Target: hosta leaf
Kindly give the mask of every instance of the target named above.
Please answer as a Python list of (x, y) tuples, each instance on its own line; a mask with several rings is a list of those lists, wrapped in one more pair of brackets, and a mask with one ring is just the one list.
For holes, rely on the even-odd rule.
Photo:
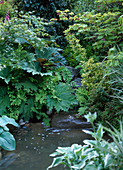
[(58, 158), (54, 158), (52, 163), (51, 166), (48, 167), (47, 170), (53, 167), (55, 167), (59, 165), (61, 162), (62, 164), (62, 161), (64, 157), (56, 157)]
[(86, 159), (84, 160), (82, 160), (81, 163), (80, 163), (76, 165), (70, 167), (76, 170), (77, 169), (78, 170), (83, 168), (86, 164)]
[(83, 142), (88, 145), (95, 146), (97, 146), (97, 141), (95, 140), (84, 140)]
[(84, 132), (88, 134), (92, 135), (95, 134), (91, 131), (85, 130), (81, 130)]
[(104, 159), (104, 165), (106, 169), (114, 160), (110, 154), (107, 154)]
[(72, 150), (71, 147), (58, 147), (58, 149), (56, 149), (57, 152), (63, 154), (69, 152), (73, 151)]
[(76, 152), (82, 149), (82, 145), (74, 144), (71, 146), (71, 149), (75, 151)]
[(0, 129), (0, 135), (3, 131), (3, 128), (1, 126)]
[(84, 170), (97, 170), (97, 167), (93, 164), (88, 164), (85, 168), (84, 166)]
[(18, 127), (18, 125), (15, 121), (15, 120), (4, 115), (1, 117), (0, 118), (0, 126), (3, 127), (4, 127), (8, 124), (10, 124), (16, 127)]
[(15, 150), (15, 140), (13, 136), (13, 135), (8, 132), (2, 132), (4, 133), (0, 134), (0, 146), (4, 149), (10, 151)]
[(84, 156), (86, 154), (87, 155), (93, 151), (94, 151), (94, 148), (87, 148), (84, 152)]
[(100, 124), (98, 127), (96, 134), (96, 135), (100, 140), (102, 138), (104, 133), (103, 128), (104, 127)]
[(88, 159), (91, 160), (95, 158), (98, 158), (99, 156), (98, 152), (93, 149), (89, 151), (87, 155)]
[(63, 153), (55, 152), (49, 155), (52, 157), (54, 157), (62, 154)]

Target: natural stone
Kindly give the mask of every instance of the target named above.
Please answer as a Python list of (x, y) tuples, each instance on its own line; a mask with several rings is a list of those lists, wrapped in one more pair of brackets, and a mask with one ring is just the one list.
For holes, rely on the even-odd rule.
[(58, 114), (55, 115), (52, 117), (51, 126), (55, 128), (66, 129), (87, 129), (92, 127), (90, 123), (87, 122), (83, 119), (77, 118), (73, 115), (74, 116), (68, 115), (61, 115), (63, 114), (59, 115), (60, 114), (56, 115)]

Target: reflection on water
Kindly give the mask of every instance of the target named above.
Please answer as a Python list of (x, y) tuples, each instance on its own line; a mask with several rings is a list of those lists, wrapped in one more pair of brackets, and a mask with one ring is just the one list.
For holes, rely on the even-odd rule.
[[(52, 160), (49, 156), (50, 153), (54, 152), (57, 147), (60, 146), (70, 146), (75, 143), (81, 144), (84, 139), (91, 138), (87, 134), (83, 133), (81, 129), (59, 129), (47, 128), (42, 126), (41, 123), (34, 123), (36, 124), (31, 124), (31, 126), (27, 129), (22, 129), (17, 132), (16, 136), (16, 140), (17, 146), (16, 151), (12, 152), (9, 152), (7, 157), (8, 159), (6, 163), (4, 157), (2, 161), (1, 160), (0, 169), (9, 170), (46, 170), (49, 165), (51, 164)], [(62, 170), (66, 168), (61, 167), (57, 167), (52, 169), (57, 170)], [(9, 155), (13, 154), (13, 156)]]

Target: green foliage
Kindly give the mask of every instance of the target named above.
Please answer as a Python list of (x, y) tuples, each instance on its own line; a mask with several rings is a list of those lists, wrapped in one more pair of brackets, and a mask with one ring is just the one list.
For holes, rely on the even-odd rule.
[(66, 60), (67, 60), (69, 65), (71, 66), (75, 66), (74, 67), (78, 65), (80, 62), (81, 61), (86, 60), (86, 50), (83, 48), (82, 47), (79, 41), (74, 35), (75, 34), (68, 34), (66, 35), (66, 39), (67, 39), (69, 43), (65, 49), (64, 52), (65, 57), (66, 55)]
[(73, 7), (72, 11), (77, 14), (79, 13), (83, 14), (82, 13), (87, 11), (91, 12), (94, 8), (95, 10), (95, 2), (94, 4), (95, 0), (77, 0), (74, 5), (74, 9)]
[[(73, 170), (76, 169), (84, 169), (82, 170), (92, 169), (96, 170), (97, 169), (101, 170), (102, 169), (117, 169), (119, 170), (123, 168), (123, 125), (121, 121), (120, 124), (120, 131), (116, 130), (112, 125), (113, 130), (105, 128), (100, 124), (97, 129), (98, 130), (95, 130), (94, 125), (94, 121), (97, 117), (96, 113), (92, 115), (90, 112), (85, 118), (92, 124), (94, 132), (85, 130), (82, 130), (86, 133), (90, 134), (94, 139), (95, 140), (84, 140), (84, 145), (73, 144), (71, 147), (58, 147), (55, 152), (50, 155), (50, 156), (55, 157), (53, 160), (52, 164), (47, 168), (49, 169), (55, 167), (61, 164), (62, 164), (69, 169)], [(105, 132), (104, 130), (108, 131), (113, 140), (114, 141), (109, 143), (109, 142), (103, 139), (103, 135)]]
[(102, 62), (94, 62), (94, 59), (92, 58), (88, 59), (88, 61), (84, 61), (82, 60), (80, 64), (81, 64), (82, 70), (82, 75), (81, 75), (83, 79), (82, 80), (83, 87), (84, 87), (89, 91), (90, 91), (97, 88), (102, 87), (106, 90), (110, 90), (110, 83), (109, 83), (112, 78), (111, 75), (111, 69), (116, 68), (117, 68), (121, 65), (122, 65), (123, 56), (122, 51), (118, 52), (116, 48), (114, 47), (109, 50), (108, 55)]
[[(11, 0), (7, 3), (8, 2), (4, 0), (3, 3), (0, 4), (0, 18), (6, 19), (5, 18), (8, 10), (9, 12), (9, 17), (12, 17), (14, 14), (14, 10), (12, 6), (12, 0)], [(2, 2), (2, 1), (1, 0), (1, 2)]]
[[(112, 91), (113, 91), (113, 94), (111, 95), (109, 95), (115, 99), (117, 99), (122, 105), (123, 103), (123, 89), (122, 91), (123, 87), (123, 74), (122, 76), (123, 72), (123, 52), (121, 51), (117, 52), (115, 48), (112, 48), (109, 52), (108, 62), (109, 68), (111, 65), (110, 71), (111, 72), (107, 73), (108, 74), (104, 76), (107, 76), (108, 75), (109, 76), (110, 75), (111, 78), (110, 79), (108, 82)], [(115, 56), (114, 54), (115, 52)]]
[(105, 75), (107, 70), (106, 69), (105, 63), (101, 62), (95, 63), (94, 62), (93, 58), (91, 58), (86, 62), (82, 62), (83, 73), (82, 74), (83, 79), (82, 80), (83, 87), (87, 87), (85, 88), (89, 90), (87, 91), (91, 91), (93, 89), (97, 88), (99, 84), (102, 80), (103, 76)]
[(68, 8), (72, 8), (73, 4), (74, 4), (75, 0), (55, 0), (57, 1), (49, 0), (51, 1), (47, 0), (41, 0), (43, 1), (33, 0), (33, 4), (32, 2), (28, 0), (26, 1), (22, 0), (20, 1), (17, 0), (13, 2), (17, 5), (19, 11), (23, 10), (25, 13), (25, 11), (27, 12), (32, 11), (36, 12), (34, 14), (37, 16), (39, 16), (43, 18), (49, 19), (57, 17), (56, 16), (56, 10), (59, 9), (63, 10)]
[(18, 11), (24, 11), (24, 13), (31, 11), (32, 13), (38, 17), (45, 18), (45, 19), (50, 20), (52, 18), (52, 25), (48, 26), (47, 29), (46, 28), (48, 34), (54, 35), (54, 38), (57, 38), (57, 42), (60, 46), (61, 48), (65, 47), (66, 40), (65, 39), (63, 35), (63, 31), (68, 28), (69, 22), (70, 21), (66, 22), (68, 21), (63, 22), (59, 21), (59, 17), (56, 12), (56, 10), (59, 10), (72, 9), (74, 5), (75, 0), (44, 0), (40, 1), (36, 0), (33, 0), (33, 2), (29, 0), (14, 0), (14, 3), (17, 7)]
[(0, 86), (0, 113), (2, 116), (5, 111), (6, 113), (6, 108), (8, 107), (10, 103), (9, 98), (7, 91), (7, 88), (3, 86)]
[[(48, 125), (48, 117), (46, 114), (46, 109), (45, 110), (42, 108), (46, 108), (51, 111), (54, 109), (58, 112), (61, 110), (66, 111), (70, 108), (71, 108), (73, 104), (76, 104), (76, 101), (73, 89), (71, 88), (69, 84), (71, 80), (71, 78), (70, 78), (66, 80), (67, 77), (69, 72), (67, 72), (66, 68), (62, 67), (62, 68), (59, 67), (57, 71), (57, 67), (54, 71), (53, 69), (53, 75), (51, 76), (47, 76), (41, 77), (40, 75), (36, 75), (32, 76), (31, 74), (24, 72), (18, 72), (18, 77), (13, 77), (9, 83), (5, 85), (7, 87), (1, 87), (1, 114), (6, 114), (13, 118), (18, 119), (21, 115), (25, 120), (29, 120), (31, 118), (35, 117), (39, 119), (43, 118)], [(63, 81), (67, 82), (66, 83), (66, 84), (62, 82)], [(4, 83), (2, 79), (1, 81), (3, 83)], [(64, 74), (61, 73), (64, 72)], [(66, 75), (65, 73), (66, 70)]]
[[(51, 35), (47, 34), (45, 29), (49, 24), (46, 20), (39, 18), (33, 15), (26, 14), (24, 15), (20, 15), (20, 18), (14, 17), (8, 22), (3, 23), (2, 20), (0, 24), (1, 29), (0, 30), (2, 34), (0, 34), (0, 83), (0, 91), (1, 115), (6, 114), (13, 118), (17, 119), (22, 116), (26, 120), (35, 117), (38, 119), (44, 119), (45, 123), (49, 124), (49, 119), (46, 113), (46, 109), (50, 110), (54, 109), (58, 112), (61, 110), (67, 111), (76, 101), (75, 96), (72, 94), (74, 93), (69, 84), (72, 78), (70, 78), (71, 74), (63, 66), (66, 62), (65, 58), (61, 54), (61, 49), (57, 48), (57, 44), (53, 40)], [(62, 83), (66, 81), (66, 85)], [(67, 89), (67, 91), (64, 90)]]
[[(110, 8), (106, 9), (105, 8), (107, 8), (107, 5), (105, 5), (104, 9), (101, 8), (100, 12), (98, 9), (98, 4), (97, 6), (97, 10), (94, 10), (90, 12), (87, 11), (82, 14), (75, 14), (68, 11), (67, 12), (63, 11), (60, 11), (60, 20), (70, 20), (72, 24), (70, 25), (68, 29), (64, 31), (66, 36), (66, 38), (69, 34), (69, 39), (67, 38), (68, 43), (70, 43), (72, 36), (76, 37), (79, 41), (81, 46), (86, 49), (87, 54), (87, 58), (90, 58), (91, 56), (95, 56), (96, 60), (102, 60), (107, 54), (108, 50), (112, 47), (117, 44), (122, 48), (122, 3), (116, 2), (114, 3), (118, 6), (118, 10), (112, 10), (115, 9), (114, 5)], [(103, 3), (102, 6), (104, 6)]]
[(83, 104), (87, 103), (89, 98), (89, 96), (88, 91), (84, 88), (79, 87), (79, 88), (76, 89), (76, 94), (77, 100), (80, 106), (83, 106)]
[[(104, 124), (106, 119), (110, 122), (113, 122), (116, 128), (117, 121), (122, 114), (122, 78), (122, 73), (117, 70), (122, 69), (122, 63), (123, 59), (122, 50), (123, 45), (122, 42), (122, 31), (123, 27), (122, 20), (122, 1), (99, 0), (94, 3), (94, 1), (90, 4), (93, 6), (87, 8), (87, 11), (83, 11), (75, 14), (68, 10), (61, 11), (59, 10), (57, 11), (61, 21), (70, 21), (69, 28), (64, 31), (67, 42), (68, 43), (65, 49), (64, 54), (69, 64), (72, 66), (82, 67), (81, 73), (82, 77), (82, 83), (83, 89), (77, 91), (77, 99), (80, 105), (79, 111), (79, 116), (83, 115), (89, 111), (93, 112), (97, 111), (99, 116), (99, 120), (102, 120)], [(76, 3), (81, 3), (81, 1), (77, 1)], [(83, 4), (86, 1), (82, 1)], [(117, 74), (114, 74), (116, 70)], [(117, 103), (119, 99), (120, 103)], [(110, 98), (114, 97), (115, 99)], [(86, 5), (82, 7), (86, 7)]]
[(119, 65), (119, 67), (114, 69), (113, 68), (111, 73), (112, 75), (112, 79), (109, 83), (111, 84), (113, 92), (114, 92), (112, 96), (111, 97), (118, 99), (123, 105), (123, 74), (122, 76), (123, 70), (123, 65)]
[(95, 89), (94, 91), (93, 89), (90, 95), (90, 97), (87, 104), (86, 105), (86, 109), (84, 113), (84, 114), (89, 112), (87, 111), (93, 112), (91, 113), (97, 112), (98, 114), (98, 116), (97, 121), (102, 122), (103, 125), (107, 126), (106, 121), (107, 121), (113, 124), (114, 127), (119, 128), (118, 125), (118, 121), (122, 115), (122, 106), (117, 100), (113, 100), (110, 96), (108, 92), (107, 94), (104, 89)]
[(14, 119), (8, 118), (7, 116), (3, 116), (1, 117), (0, 118), (0, 147), (4, 149), (5, 150), (10, 151), (15, 150), (15, 141), (14, 136), (9, 132), (9, 128), (5, 125), (9, 124), (14, 125), (12, 126), (18, 127), (18, 125), (15, 121)]
[[(122, 64), (123, 58), (122, 51), (117, 52), (119, 51), (114, 47), (109, 50), (108, 55), (102, 62), (94, 62), (93, 58), (92, 58), (85, 62), (81, 62), (82, 66), (82, 81), (83, 89), (77, 90), (77, 93), (76, 91), (78, 102), (79, 100), (80, 107), (78, 111), (80, 117), (89, 111), (93, 113), (96, 112), (98, 113), (98, 121), (101, 121), (105, 126), (106, 124), (106, 120), (113, 123), (114, 126), (118, 128), (117, 126), (119, 117), (122, 116), (122, 93)], [(117, 71), (120, 70), (121, 72)]]
[(50, 112), (53, 108), (54, 107), (58, 113), (61, 110), (68, 111), (68, 109), (69, 109), (71, 105), (76, 104), (77, 104), (75, 100), (75, 96), (72, 94), (72, 90), (73, 91), (71, 87), (65, 84), (61, 83), (57, 84), (59, 85), (56, 85), (54, 89), (53, 88), (54, 92), (53, 90), (52, 95), (48, 95), (47, 98), (47, 105), (49, 109)]
[(88, 107), (88, 102), (90, 97), (89, 96), (89, 92), (84, 88), (78, 87), (80, 88), (76, 89), (76, 95), (77, 101), (80, 107), (79, 106), (78, 113), (79, 118), (80, 117), (84, 115), (86, 110)]

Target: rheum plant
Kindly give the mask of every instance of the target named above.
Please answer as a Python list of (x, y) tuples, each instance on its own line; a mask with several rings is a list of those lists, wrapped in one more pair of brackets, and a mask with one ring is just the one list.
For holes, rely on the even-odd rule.
[(48, 115), (46, 113), (47, 110), (55, 110), (58, 112), (61, 110), (68, 111), (76, 101), (73, 90), (70, 86), (70, 82), (72, 78), (65, 78), (71, 75), (70, 73), (64, 66), (66, 62), (65, 58), (61, 54), (62, 50), (58, 48), (56, 43), (52, 40), (52, 36), (46, 33), (46, 28), (49, 23), (45, 20), (29, 14), (22, 15), (21, 13), (19, 18), (15, 17), (4, 23), (1, 20), (0, 25), (0, 103), (0, 107), (1, 115), (8, 115), (13, 118), (17, 119), (22, 116), (25, 120), (29, 120), (31, 118), (43, 119), (48, 125), (49, 123)]
[[(121, 170), (123, 167), (123, 124), (121, 120), (120, 123), (120, 131), (116, 130), (113, 126), (111, 126), (112, 130), (106, 128), (100, 124), (97, 129), (96, 131), (94, 125), (94, 121), (97, 117), (96, 113), (92, 114), (90, 113), (84, 117), (88, 120), (87, 121), (91, 123), (93, 127), (93, 133), (92, 131), (82, 130), (86, 133), (90, 134), (94, 139), (95, 140), (85, 140), (83, 141), (84, 145), (73, 144), (71, 147), (58, 147), (55, 152), (50, 155), (50, 156), (55, 157), (52, 164), (47, 168), (49, 169), (57, 166), (61, 164), (62, 164), (66, 167), (67, 167), (71, 170), (79, 169), (88, 170), (92, 169), (95, 170), (101, 170), (105, 169), (110, 170), (114, 170), (116, 169)], [(103, 134), (106, 132), (103, 130), (106, 130), (112, 138), (113, 142), (109, 142), (103, 139)]]

